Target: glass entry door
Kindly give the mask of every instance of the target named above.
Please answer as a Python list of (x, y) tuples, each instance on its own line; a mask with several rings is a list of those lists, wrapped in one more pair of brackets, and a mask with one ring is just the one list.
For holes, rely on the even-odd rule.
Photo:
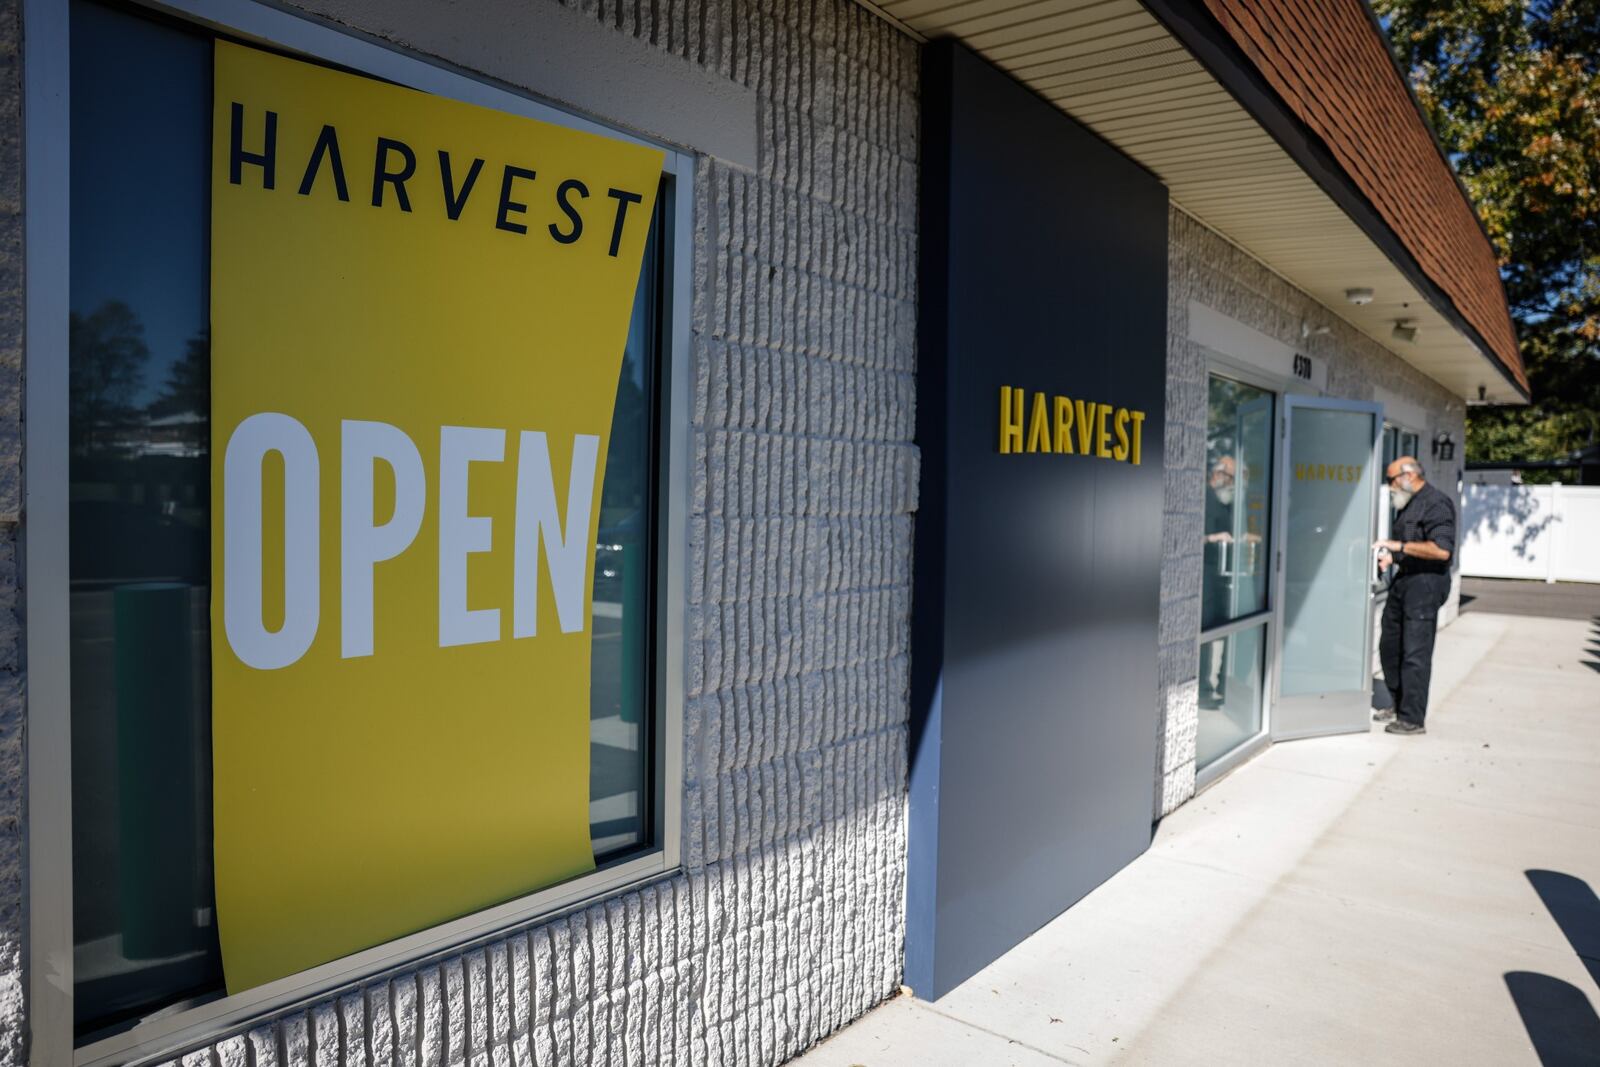
[(1279, 582), (1282, 610), (1271, 733), (1277, 740), (1370, 728), (1372, 611), (1371, 601), (1382, 406), (1377, 404), (1291, 396), (1285, 398), (1285, 447), (1280, 471), (1284, 518), (1280, 536)]
[(1268, 654), (1272, 622), (1268, 596), (1271, 550), (1271, 479), (1275, 425), (1274, 393), (1215, 373), (1208, 381), (1207, 468), (1203, 534), (1202, 629), (1199, 652), (1197, 770), (1221, 765), (1263, 736)]

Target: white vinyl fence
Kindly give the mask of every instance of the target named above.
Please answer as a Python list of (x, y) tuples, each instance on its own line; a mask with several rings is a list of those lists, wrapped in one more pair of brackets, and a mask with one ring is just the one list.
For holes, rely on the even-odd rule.
[(1463, 490), (1460, 538), (1461, 572), (1467, 576), (1594, 582), (1600, 582), (1600, 486), (1468, 485)]

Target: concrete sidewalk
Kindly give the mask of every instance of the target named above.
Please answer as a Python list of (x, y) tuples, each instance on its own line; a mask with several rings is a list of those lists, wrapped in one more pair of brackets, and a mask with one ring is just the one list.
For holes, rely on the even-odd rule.
[(1163, 821), (1151, 850), (1059, 918), (936, 1004), (900, 996), (795, 1061), (805, 1067), (1131, 1063), (1164, 1064), (1600, 1064), (1600, 662), (1600, 622), (1469, 613), (1440, 634), (1428, 736), (1405, 739), (1374, 733), (1278, 744)]

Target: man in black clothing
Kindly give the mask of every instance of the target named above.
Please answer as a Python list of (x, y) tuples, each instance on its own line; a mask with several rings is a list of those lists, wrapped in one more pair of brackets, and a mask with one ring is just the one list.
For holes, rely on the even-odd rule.
[[(1228, 580), (1227, 549), (1233, 542), (1237, 461), (1230, 455), (1222, 455), (1214, 463), (1208, 479), (1204, 515), (1205, 552), (1208, 567), (1202, 590), (1202, 631), (1229, 620), (1231, 585)], [(1213, 550), (1212, 545), (1224, 546)]]
[[(1232, 601), (1232, 577), (1228, 565), (1228, 553), (1234, 549), (1235, 504), (1237, 463), (1232, 455), (1222, 455), (1214, 463), (1208, 478), (1204, 516), (1204, 570), (1202, 584), (1202, 632), (1230, 620)], [(1198, 700), (1203, 709), (1221, 708), (1225, 700), (1224, 639), (1202, 644)]]
[(1380, 656), (1386, 684), (1393, 698), (1393, 709), (1375, 714), (1374, 720), (1387, 723), (1386, 732), (1403, 735), (1423, 734), (1438, 612), (1450, 594), (1449, 564), (1456, 544), (1455, 511), (1449, 497), (1424, 481), (1421, 466), (1413, 456), (1397, 458), (1386, 470), (1392, 501), (1400, 507), (1391, 528), (1399, 539), (1378, 542), (1380, 567), (1397, 566), (1383, 614)]

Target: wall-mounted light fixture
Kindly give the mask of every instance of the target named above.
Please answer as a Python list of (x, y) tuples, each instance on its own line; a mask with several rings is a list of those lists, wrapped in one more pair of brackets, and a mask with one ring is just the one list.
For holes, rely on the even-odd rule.
[(1395, 321), (1390, 335), (1393, 339), (1410, 343), (1415, 343), (1418, 330), (1412, 319), (1400, 319)]
[(1302, 321), (1300, 328), (1300, 335), (1302, 340), (1306, 340), (1313, 336), (1323, 336), (1328, 335), (1331, 331), (1331, 327), (1327, 325), (1321, 325), (1313, 326), (1310, 322)]
[(1454, 458), (1455, 444), (1449, 431), (1441, 431), (1432, 441), (1432, 452), (1435, 459), (1442, 461), (1450, 461)]
[(1365, 305), (1372, 302), (1375, 294), (1372, 288), (1347, 288), (1344, 294), (1347, 301), (1354, 305)]

